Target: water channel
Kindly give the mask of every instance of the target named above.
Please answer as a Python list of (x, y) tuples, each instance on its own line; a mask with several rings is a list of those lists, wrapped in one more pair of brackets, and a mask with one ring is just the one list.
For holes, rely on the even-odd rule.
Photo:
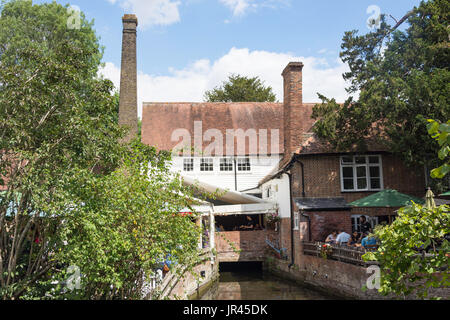
[(220, 280), (213, 284), (210, 288), (199, 300), (327, 300), (336, 299), (336, 296), (328, 295), (313, 289), (301, 286), (291, 281), (285, 280), (263, 272), (261, 268), (254, 268), (243, 268), (239, 270), (228, 269), (220, 271)]

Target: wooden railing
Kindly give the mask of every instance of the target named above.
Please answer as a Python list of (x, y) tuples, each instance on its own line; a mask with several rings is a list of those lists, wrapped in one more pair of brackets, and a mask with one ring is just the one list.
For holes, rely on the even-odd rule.
[[(351, 264), (364, 266), (378, 264), (377, 262), (367, 262), (362, 259), (362, 256), (369, 251), (363, 248), (355, 247), (351, 247), (343, 245), (331, 245), (331, 253), (326, 258), (329, 259)], [(319, 242), (303, 242), (303, 251), (305, 255), (310, 255), (314, 256), (321, 257), (322, 247), (325, 243)]]

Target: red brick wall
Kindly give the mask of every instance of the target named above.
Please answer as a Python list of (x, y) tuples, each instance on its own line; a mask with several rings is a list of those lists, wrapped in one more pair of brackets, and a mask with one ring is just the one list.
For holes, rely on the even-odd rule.
[[(266, 241), (267, 233), (272, 233), (273, 231), (260, 230), (262, 231), (237, 231), (216, 233), (216, 248), (220, 262), (250, 261), (264, 261), (264, 254), (267, 247)], [(228, 242), (232, 243), (236, 250), (243, 250), (240, 252), (236, 252)]]
[(289, 255), (290, 255), (291, 251), (291, 222), (290, 218), (285, 218), (281, 219), (279, 234), (280, 238), (280, 244), (281, 248), (286, 248)]
[[(301, 159), (304, 165), (305, 174), (305, 189), (306, 197), (344, 197), (348, 203), (368, 196), (376, 192), (342, 192), (340, 180), (340, 155), (315, 155), (313, 156), (306, 156)], [(383, 181), (385, 189), (394, 189), (403, 193), (419, 197), (423, 197), (425, 193), (425, 183), (423, 170), (420, 168), (414, 169), (408, 168), (397, 158), (389, 154), (382, 154)], [(325, 240), (326, 236), (331, 233), (332, 229), (344, 228), (347, 233), (351, 233), (351, 215), (356, 214), (362, 214), (371, 216), (390, 215), (395, 215), (398, 208), (353, 208), (352, 211), (307, 212), (311, 219), (311, 232), (313, 241)], [(294, 197), (302, 197), (302, 181), (301, 166), (297, 162), (292, 169), (293, 181), (292, 191)], [(309, 230), (305, 229), (300, 237), (308, 238), (308, 234), (303, 234)]]
[[(315, 155), (313, 156), (305, 156), (300, 161), (304, 162), (305, 174), (305, 189), (306, 197), (344, 197), (348, 203), (368, 196), (376, 192), (341, 192), (340, 175), (340, 155)], [(419, 197), (423, 197), (425, 193), (425, 182), (423, 168), (418, 168), (414, 169), (408, 168), (397, 158), (389, 154), (382, 154), (383, 177), (384, 189), (393, 189), (403, 193)], [(294, 197), (301, 197), (302, 182), (301, 169), (300, 164), (296, 164), (293, 168), (293, 193)]]
[(318, 212), (307, 212), (306, 214), (310, 217), (311, 221), (311, 231), (312, 241), (324, 241), (329, 234), (334, 230), (338, 230), (342, 229), (350, 235), (352, 231), (351, 218), (351, 211), (320, 211)]

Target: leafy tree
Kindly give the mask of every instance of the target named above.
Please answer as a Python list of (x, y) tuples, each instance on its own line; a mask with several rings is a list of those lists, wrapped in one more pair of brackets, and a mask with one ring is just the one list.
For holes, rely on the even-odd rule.
[(442, 206), (432, 210), (417, 204), (400, 209), (396, 220), (389, 226), (380, 226), (375, 229), (375, 235), (381, 244), (376, 252), (371, 252), (364, 255), (364, 260), (380, 262), (381, 271), (380, 286), (379, 293), (386, 295), (392, 293), (400, 297), (406, 297), (411, 294), (424, 298), (439, 298), (438, 294), (430, 297), (430, 288), (448, 288), (450, 284), (448, 270), (448, 254), (450, 247), (448, 237), (450, 233), (450, 206)]
[[(347, 89), (351, 97), (342, 104), (338, 104), (335, 99), (319, 95), (323, 102), (315, 107), (313, 117), (319, 119), (314, 130), (319, 136), (328, 140), (339, 150), (349, 150), (356, 146), (359, 151), (367, 150), (367, 141), (374, 140), (400, 156), (410, 165), (432, 165), (438, 148), (438, 143), (430, 143), (426, 128), (427, 119), (431, 118), (446, 122), (450, 116), (450, 73), (449, 68), (450, 54), (448, 26), (450, 18), (450, 3), (445, 0), (422, 1), (420, 6), (415, 8), (393, 27), (387, 23), (386, 16), (382, 16), (381, 27), (375, 31), (359, 36), (357, 31), (346, 32), (343, 38), (341, 57), (344, 63), (348, 64), (350, 71), (342, 76), (351, 84)], [(397, 28), (406, 20), (409, 25), (403, 32)]]
[(276, 102), (276, 97), (271, 87), (265, 87), (262, 81), (257, 77), (250, 78), (238, 75), (231, 75), (228, 80), (223, 83), (221, 87), (217, 87), (212, 90), (205, 93), (205, 100), (208, 102)]
[[(415, 294), (423, 298), (429, 298), (429, 288), (448, 288), (450, 284), (448, 269), (448, 261), (450, 249), (449, 239), (450, 233), (450, 207), (445, 205), (435, 208), (428, 208), (414, 203), (410, 206), (399, 210), (397, 219), (390, 226), (380, 226), (375, 229), (375, 234), (381, 245), (376, 252), (367, 253), (364, 258), (369, 261), (378, 261), (382, 267), (380, 292), (386, 295), (390, 293), (405, 297), (411, 294)], [(440, 124), (433, 120), (429, 120), (429, 134), (438, 141), (441, 148), (439, 152), (439, 159), (448, 161), (442, 166), (431, 172), (437, 178), (442, 178), (449, 172), (448, 165), (449, 144), (450, 140), (448, 124)], [(439, 298), (437, 295), (431, 298)]]
[[(191, 266), (194, 258), (198, 256), (197, 248), (200, 231), (192, 220), (198, 216), (193, 209), (189, 209), (193, 214), (185, 216), (177, 214), (196, 203), (191, 201), (194, 188), (186, 188), (179, 177), (170, 173), (168, 164), (171, 156), (167, 153), (157, 153), (153, 147), (145, 146), (135, 139), (130, 150), (124, 154), (123, 164), (109, 175), (92, 175), (86, 168), (69, 180), (66, 190), (66, 209), (61, 211), (56, 218), (60, 223), (58, 230), (58, 248), (63, 249), (54, 251), (52, 259), (59, 262), (51, 276), (40, 280), (39, 285), (28, 289), (24, 296), (42, 296), (42, 291), (52, 298), (111, 299), (146, 299), (145, 287), (169, 254), (172, 264)], [(69, 266), (76, 266), (81, 272), (80, 290), (68, 292), (64, 285), (67, 278), (67, 271)], [(59, 285), (50, 285), (56, 281)]]
[(443, 123), (441, 124), (433, 120), (429, 120), (428, 130), (429, 134), (437, 141), (441, 149), (439, 151), (438, 156), (440, 160), (446, 162), (441, 166), (431, 171), (431, 177), (436, 178), (443, 179), (450, 171), (450, 120), (447, 121), (447, 123)]
[(172, 254), (180, 264), (196, 249), (193, 245), (197, 230), (193, 224), (171, 215), (192, 203), (190, 189), (183, 188), (179, 178), (168, 174), (166, 156), (135, 142), (131, 145), (123, 145), (119, 142), (126, 132), (117, 125), (117, 98), (114, 94), (112, 82), (97, 77), (102, 54), (92, 23), (80, 12), (80, 29), (71, 29), (66, 26), (71, 13), (63, 6), (55, 2), (33, 5), (31, 0), (14, 0), (1, 3), (0, 9), (0, 190), (5, 190), (0, 195), (0, 295), (3, 299), (40, 298), (47, 294), (54, 298), (61, 297), (62, 292), (56, 289), (53, 281), (62, 280), (68, 267), (75, 264), (81, 269), (83, 289), (75, 295), (80, 298), (137, 298), (140, 285), (163, 254)]

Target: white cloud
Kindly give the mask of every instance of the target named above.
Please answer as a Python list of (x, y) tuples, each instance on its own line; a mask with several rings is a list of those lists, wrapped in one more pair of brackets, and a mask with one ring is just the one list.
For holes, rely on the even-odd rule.
[[(286, 65), (292, 61), (302, 61), (305, 66), (303, 72), (303, 98), (305, 102), (319, 102), (317, 91), (327, 96), (336, 98), (338, 102), (342, 102), (348, 97), (345, 90), (346, 84), (342, 77), (343, 73), (348, 71), (348, 67), (338, 60), (334, 66), (330, 66), (326, 59), (315, 57), (299, 57), (286, 53), (279, 53), (263, 51), (251, 51), (247, 49), (232, 48), (227, 54), (217, 60), (212, 62), (206, 59), (197, 61), (181, 69), (169, 68), (169, 75), (162, 76), (147, 74), (140, 72), (138, 76), (138, 94), (139, 116), (141, 116), (142, 108), (142, 102), (197, 102), (203, 101), (204, 92), (217, 86), (227, 79), (229, 75), (233, 73), (248, 76), (258, 76), (268, 85), (272, 87), (279, 101), (283, 102), (283, 80), (281, 74)], [(120, 69), (112, 63), (106, 63), (105, 67), (101, 70), (101, 74), (113, 81), (118, 89), (120, 84)]]
[(221, 4), (222, 3), (230, 9), (233, 13), (233, 15), (238, 16), (243, 15), (248, 8), (250, 7), (250, 2), (251, 4), (252, 0), (220, 0)]
[(149, 26), (156, 25), (169, 25), (180, 21), (180, 16), (179, 9), (180, 1), (166, 0), (106, 0), (112, 4), (117, 3), (126, 10), (128, 10), (132, 13), (135, 13), (138, 17), (140, 27), (144, 29)]
[(274, 8), (281, 4), (289, 4), (290, 0), (219, 0), (220, 2), (231, 10), (234, 16), (242, 16), (246, 14), (249, 10), (256, 9), (262, 7), (267, 7)]

